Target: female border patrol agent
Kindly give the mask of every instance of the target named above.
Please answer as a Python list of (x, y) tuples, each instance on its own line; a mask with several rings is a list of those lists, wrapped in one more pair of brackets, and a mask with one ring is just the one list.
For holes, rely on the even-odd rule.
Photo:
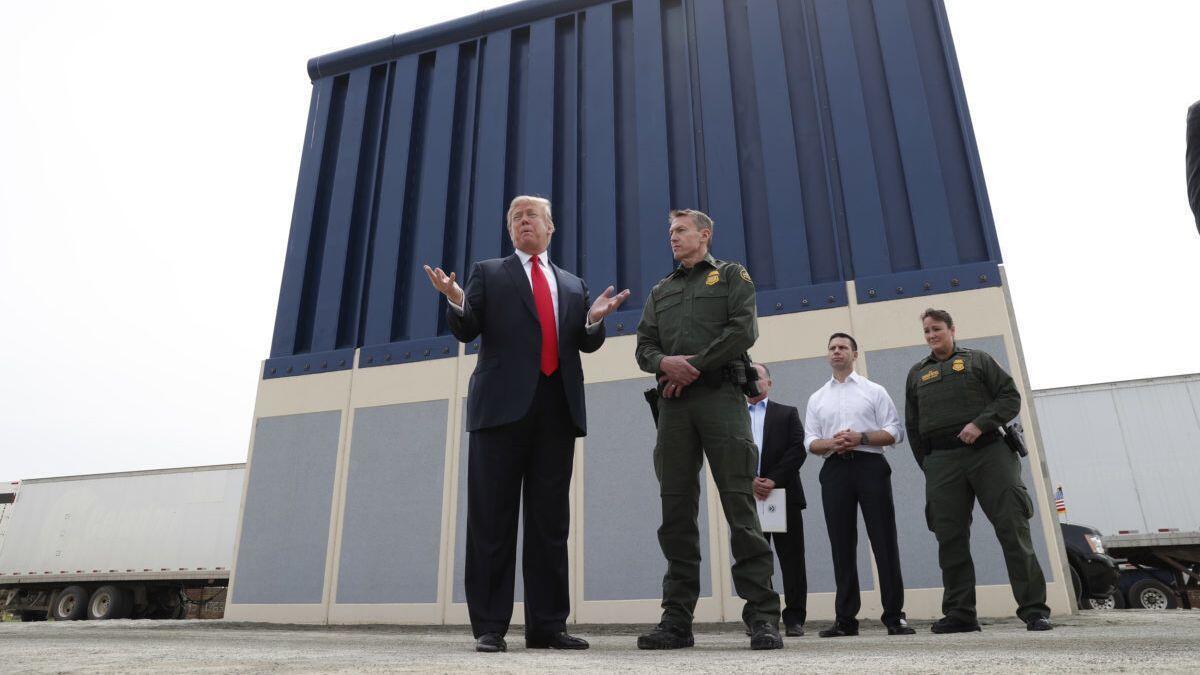
[(778, 649), (784, 645), (777, 629), (780, 615), (779, 595), (772, 589), (773, 553), (760, 528), (752, 490), (757, 461), (743, 389), (746, 372), (740, 359), (758, 338), (754, 287), (748, 272), (740, 264), (716, 260), (707, 252), (714, 224), (706, 214), (691, 210), (677, 210), (670, 213), (669, 238), (674, 257), (681, 265), (649, 291), (637, 332), (636, 360), (642, 370), (656, 375), (661, 393), (654, 465), (659, 484), (663, 519), (657, 535), (668, 566), (663, 580), (662, 623), (637, 641), (640, 649), (673, 649), (693, 646), (692, 621), (700, 590), (700, 547), (698, 526), (699, 472), (705, 455), (711, 468), (730, 530), (733, 557), (732, 576), (737, 594), (746, 601), (742, 619), (750, 629), (753, 649)]
[(931, 626), (934, 633), (980, 631), (976, 617), (975, 574), (969, 546), (972, 512), (976, 498), (991, 524), (1002, 547), (1013, 594), (1018, 603), (1017, 614), (1031, 631), (1051, 630), (1045, 580), (1033, 550), (1028, 520), (1033, 516), (1033, 504), (1022, 481), (1018, 456), (1007, 446), (999, 429), (1020, 412), (1021, 398), (1012, 378), (987, 353), (958, 346), (954, 341), (955, 329), (951, 316), (945, 310), (927, 309), (921, 316), (925, 338), (933, 352), (910, 370), (906, 386), (906, 425), (914, 456), (926, 475), (926, 514), (928, 525), (938, 542), (944, 589), (942, 608), (945, 616)]

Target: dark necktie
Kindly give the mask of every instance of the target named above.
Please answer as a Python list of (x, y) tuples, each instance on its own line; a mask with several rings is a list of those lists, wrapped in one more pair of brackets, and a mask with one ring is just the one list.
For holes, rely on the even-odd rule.
[(540, 371), (545, 375), (549, 376), (558, 369), (557, 333), (553, 308), (553, 303), (548, 282), (542, 270), (539, 256), (534, 256), (531, 260), (531, 275), (533, 294), (541, 330), (542, 344), (540, 363)]

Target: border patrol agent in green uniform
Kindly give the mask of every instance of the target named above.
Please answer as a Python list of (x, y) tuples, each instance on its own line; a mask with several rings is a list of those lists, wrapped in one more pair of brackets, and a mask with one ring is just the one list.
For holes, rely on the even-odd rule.
[(737, 361), (757, 340), (754, 284), (743, 266), (714, 259), (708, 252), (713, 221), (700, 211), (678, 210), (670, 213), (670, 244), (679, 267), (650, 290), (639, 325), (636, 358), (640, 368), (659, 377), (661, 395), (654, 465), (660, 488), (663, 522), (657, 533), (668, 566), (663, 582), (662, 621), (652, 633), (638, 637), (639, 649), (672, 649), (694, 645), (691, 624), (700, 589), (700, 546), (698, 525), (699, 474), (704, 455), (711, 467), (731, 533), (733, 558), (732, 575), (737, 594), (746, 601), (742, 619), (750, 629), (753, 649), (775, 649), (783, 646), (777, 627), (780, 614), (779, 597), (770, 584), (774, 566), (771, 549), (761, 530), (751, 487), (756, 471), (756, 456), (743, 389), (735, 382)]
[(1013, 594), (1019, 605), (1017, 613), (1030, 630), (1051, 630), (1045, 580), (1032, 546), (1029, 522), (1034, 513), (1032, 501), (1020, 475), (1020, 458), (1006, 445), (999, 429), (1020, 413), (1021, 398), (1012, 378), (985, 352), (959, 347), (954, 340), (955, 331), (952, 318), (945, 310), (927, 309), (922, 315), (924, 335), (933, 352), (909, 371), (906, 387), (906, 424), (913, 453), (926, 476), (926, 516), (928, 526), (937, 538), (944, 590), (942, 608), (945, 616), (932, 626), (933, 633), (980, 631), (976, 616), (975, 573), (969, 545), (973, 506), (976, 498), (994, 529), (1003, 551)]

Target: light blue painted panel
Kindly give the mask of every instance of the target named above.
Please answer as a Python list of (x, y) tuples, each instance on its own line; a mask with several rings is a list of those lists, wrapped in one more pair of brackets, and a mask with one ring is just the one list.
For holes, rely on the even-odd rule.
[[(666, 564), (657, 539), (657, 528), (662, 524), (659, 485), (654, 472), (653, 459), (656, 431), (642, 392), (653, 385), (653, 378), (589, 384), (586, 391), (591, 429), (585, 441), (583, 527), (585, 535), (583, 600), (658, 599), (662, 594), (662, 580)], [(701, 597), (712, 597), (708, 526), (706, 481), (701, 479), (699, 522), (702, 561), (701, 570)]]
[(341, 603), (436, 603), (440, 546), (442, 491), (444, 477), (445, 435), (448, 400), (361, 408), (355, 412), (346, 491), (336, 602)]
[(260, 418), (257, 423), (248, 479), (232, 602), (239, 604), (322, 603), (333, 487), (341, 417), (341, 411), (322, 412)]

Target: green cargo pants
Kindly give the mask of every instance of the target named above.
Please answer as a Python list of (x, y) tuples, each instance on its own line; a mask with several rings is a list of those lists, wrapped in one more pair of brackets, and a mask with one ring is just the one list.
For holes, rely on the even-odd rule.
[(775, 565), (771, 549), (760, 528), (751, 485), (756, 472), (757, 458), (744, 396), (736, 386), (726, 382), (716, 389), (697, 384), (688, 388), (686, 398), (660, 400), (657, 440), (654, 455), (655, 472), (659, 481), (662, 506), (662, 523), (657, 535), (668, 566), (663, 582), (662, 621), (690, 628), (700, 589), (700, 550), (698, 516), (702, 459), (707, 456), (730, 530), (733, 559), (732, 576), (737, 595), (747, 601), (742, 616), (748, 626), (761, 619), (777, 624), (780, 616), (779, 597), (770, 584)]
[(942, 609), (945, 615), (967, 622), (976, 621), (975, 572), (969, 545), (973, 506), (976, 499), (993, 527), (1002, 549), (1013, 594), (1018, 604), (1017, 614), (1023, 621), (1038, 616), (1049, 617), (1050, 611), (1046, 604), (1046, 583), (1032, 546), (1029, 522), (1034, 513), (1032, 501), (1021, 478), (1019, 458), (1000, 440), (981, 448), (966, 447), (933, 451), (925, 459), (927, 524), (938, 540), (944, 590)]

